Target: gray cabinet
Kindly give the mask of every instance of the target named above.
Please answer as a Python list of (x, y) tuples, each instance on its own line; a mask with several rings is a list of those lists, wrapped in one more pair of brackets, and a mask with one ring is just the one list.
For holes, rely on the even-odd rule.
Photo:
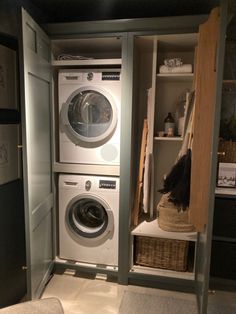
[[(133, 204), (138, 160), (137, 156), (138, 150), (137, 144), (140, 139), (140, 130), (145, 112), (144, 105), (146, 87), (155, 86), (156, 72), (155, 56), (157, 47), (158, 39), (171, 37), (174, 44), (181, 36), (191, 38), (191, 34), (198, 33), (198, 26), (207, 20), (207, 16), (202, 16), (142, 19), (119, 21), (105, 21), (53, 24), (44, 27), (50, 39), (42, 32), (24, 10), (23, 12), (23, 41), (24, 73), (22, 87), (25, 91), (24, 98), (24, 174), (26, 179), (25, 192), (26, 213), (28, 281), (29, 297), (37, 297), (49, 275), (52, 265), (59, 268), (70, 268), (93, 272), (102, 272), (116, 276), (120, 284), (136, 283), (162, 287), (183, 287), (183, 289), (198, 287), (197, 292), (199, 303), (199, 312), (204, 314), (207, 304), (207, 295), (209, 264), (207, 251), (211, 228), (211, 202), (205, 209), (209, 214), (209, 227), (199, 234), (199, 239), (205, 241), (200, 247), (202, 251), (196, 251), (196, 256), (200, 254), (206, 256), (206, 260), (196, 259), (197, 267), (196, 280), (186, 281), (177, 276), (155, 274), (142, 271), (135, 273), (131, 270), (132, 262), (132, 240), (130, 218)], [(88, 66), (85, 60), (73, 61), (58, 61), (54, 57), (61, 53), (71, 53), (76, 51), (91, 55), (94, 59), (92, 66), (121, 67), (122, 78), (121, 95), (121, 144), (120, 167), (116, 173), (110, 173), (114, 168), (83, 165), (63, 164), (59, 163), (58, 154), (58, 130), (59, 126), (58, 113), (57, 73), (59, 68), (71, 67), (80, 68)], [(114, 174), (120, 176), (119, 242), (119, 259), (118, 272), (99, 267), (95, 268), (68, 261), (62, 261), (57, 257), (58, 251), (58, 226), (57, 181), (59, 172), (72, 173)], [(216, 58), (217, 75), (214, 83), (218, 86), (221, 76), (221, 59), (223, 51), (224, 26), (226, 12), (222, 9), (221, 14), (222, 25), (220, 32), (218, 51)], [(137, 66), (139, 57), (143, 58), (142, 69)], [(213, 165), (209, 171), (210, 179), (214, 179)], [(218, 124), (218, 110), (213, 118)], [(213, 190), (209, 189), (209, 199), (214, 194)], [(211, 134), (211, 138), (215, 143), (215, 134)], [(153, 140), (154, 124), (152, 130), (152, 142)], [(51, 55), (48, 48), (51, 47)], [(155, 103), (155, 97), (151, 100)]]
[(236, 200), (232, 195), (227, 197), (226, 195), (217, 195), (215, 200), (215, 204), (213, 224), (213, 232), (211, 254), (211, 265), (210, 269), (211, 279), (211, 287), (216, 288), (219, 286), (235, 286), (236, 278), (235, 266), (236, 256), (236, 235), (235, 231), (236, 221)]
[[(215, 192), (215, 199), (213, 225), (212, 247), (211, 249), (210, 284), (212, 289), (222, 288), (231, 289), (236, 285), (235, 263), (236, 243), (236, 209), (235, 188), (227, 186), (222, 187), (222, 183), (217, 180), (218, 185)], [(221, 113), (218, 154), (218, 162), (227, 163), (235, 163), (235, 157), (234, 150), (235, 142), (235, 131), (232, 126), (235, 120), (235, 70), (236, 72), (234, 50), (235, 52), (235, 43), (232, 39), (233, 33), (231, 29), (232, 25), (230, 22), (227, 27), (225, 48), (224, 69), (224, 78), (222, 86), (222, 96)], [(216, 165), (218, 169), (220, 164)]]

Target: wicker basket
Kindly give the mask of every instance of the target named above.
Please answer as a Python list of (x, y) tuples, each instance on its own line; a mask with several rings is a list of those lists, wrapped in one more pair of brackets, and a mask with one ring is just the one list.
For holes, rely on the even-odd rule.
[(157, 211), (158, 211), (157, 215), (158, 217), (157, 221), (159, 225), (159, 226), (162, 230), (174, 232), (190, 232), (195, 230), (194, 226), (190, 223), (189, 222), (189, 210), (182, 211), (178, 211), (176, 207), (172, 202), (168, 201), (168, 194), (164, 194), (161, 199), (157, 206)]
[(187, 262), (189, 245), (188, 241), (168, 239), (139, 236), (135, 236), (135, 263), (139, 265), (157, 268), (167, 269), (171, 270), (180, 271), (187, 271)]

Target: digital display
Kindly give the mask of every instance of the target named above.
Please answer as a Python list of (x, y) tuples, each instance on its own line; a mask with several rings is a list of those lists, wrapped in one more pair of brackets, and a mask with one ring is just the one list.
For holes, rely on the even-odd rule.
[(104, 180), (100, 180), (99, 183), (99, 188), (108, 189), (116, 189), (116, 181)]
[(102, 72), (102, 80), (111, 80), (113, 81), (118, 80), (116, 81), (120, 80), (120, 72)]

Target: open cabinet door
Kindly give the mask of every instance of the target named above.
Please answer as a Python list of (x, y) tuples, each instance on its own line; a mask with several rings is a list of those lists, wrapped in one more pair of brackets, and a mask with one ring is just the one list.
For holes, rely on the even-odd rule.
[(22, 41), (23, 45), (22, 50), (23, 63), (22, 74), (22, 106), (23, 144), (23, 162), (25, 205), (26, 237), (27, 273), (27, 297), (30, 299), (39, 297), (51, 271), (53, 265), (52, 224), (52, 209), (53, 205), (52, 182), (51, 151), (51, 112), (50, 114), (51, 103), (50, 42), (48, 38), (35, 22), (31, 18), (23, 8), (22, 10)]
[(21, 162), (21, 150), (18, 146), (21, 140), (21, 124), (19, 110), (19, 99), (18, 95), (19, 89), (18, 46), (18, 42), (16, 38), (9, 35), (0, 33), (0, 38), (0, 98), (0, 205), (0, 211), (1, 215), (0, 224), (0, 245), (1, 249), (0, 254), (0, 308), (14, 304), (20, 301), (26, 295), (26, 274), (24, 268), (26, 262), (25, 247), (24, 212), (23, 193), (22, 167)]
[(199, 36), (197, 53), (195, 95), (195, 111), (193, 137), (191, 178), (190, 219), (199, 233), (196, 258), (196, 283), (199, 311), (199, 313), (206, 313), (207, 307), (207, 300), (210, 264), (212, 225), (214, 205), (217, 157), (218, 139), (220, 118), (221, 96), (222, 77), (223, 73), (224, 47), (227, 17), (227, 9), (225, 4), (220, 8), (213, 9), (207, 21), (199, 27)]

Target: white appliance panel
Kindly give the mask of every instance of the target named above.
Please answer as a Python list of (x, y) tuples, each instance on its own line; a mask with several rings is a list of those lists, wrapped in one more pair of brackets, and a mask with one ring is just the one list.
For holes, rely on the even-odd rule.
[[(61, 70), (59, 73), (59, 110), (60, 130), (59, 129), (60, 148), (59, 161), (67, 163), (93, 164), (104, 165), (119, 165), (120, 161), (120, 105), (121, 93), (120, 70), (84, 70), (82, 73), (77, 70)], [(84, 128), (93, 135), (89, 136), (85, 135), (87, 131), (81, 131)], [(74, 121), (69, 120), (73, 110)], [(100, 128), (104, 128), (104, 133), (99, 133)], [(86, 103), (87, 99), (90, 99), (91, 103)], [(100, 122), (96, 121), (98, 114)], [(93, 119), (93, 123), (90, 123), (90, 119)], [(106, 121), (105, 115), (109, 116)], [(113, 78), (112, 73), (116, 73)], [(81, 96), (83, 92), (85, 96)], [(108, 126), (106, 130), (106, 122)]]
[[(118, 233), (119, 199), (119, 178), (115, 177), (93, 176), (67, 175), (60, 175), (59, 180), (59, 257), (63, 259), (100, 265), (118, 266)], [(94, 201), (99, 203), (105, 210), (107, 218), (107, 224), (102, 233), (90, 238), (76, 233), (71, 230), (72, 221), (68, 214), (76, 202), (84, 201), (85, 200)], [(88, 228), (81, 223), (80, 226), (77, 222), (82, 220), (77, 219), (76, 225), (84, 232), (90, 233), (90, 228)], [(96, 232), (99, 230), (99, 226), (91, 229)], [(112, 188), (107, 188), (107, 184), (112, 184)], [(78, 212), (75, 210), (75, 216), (79, 217)]]

